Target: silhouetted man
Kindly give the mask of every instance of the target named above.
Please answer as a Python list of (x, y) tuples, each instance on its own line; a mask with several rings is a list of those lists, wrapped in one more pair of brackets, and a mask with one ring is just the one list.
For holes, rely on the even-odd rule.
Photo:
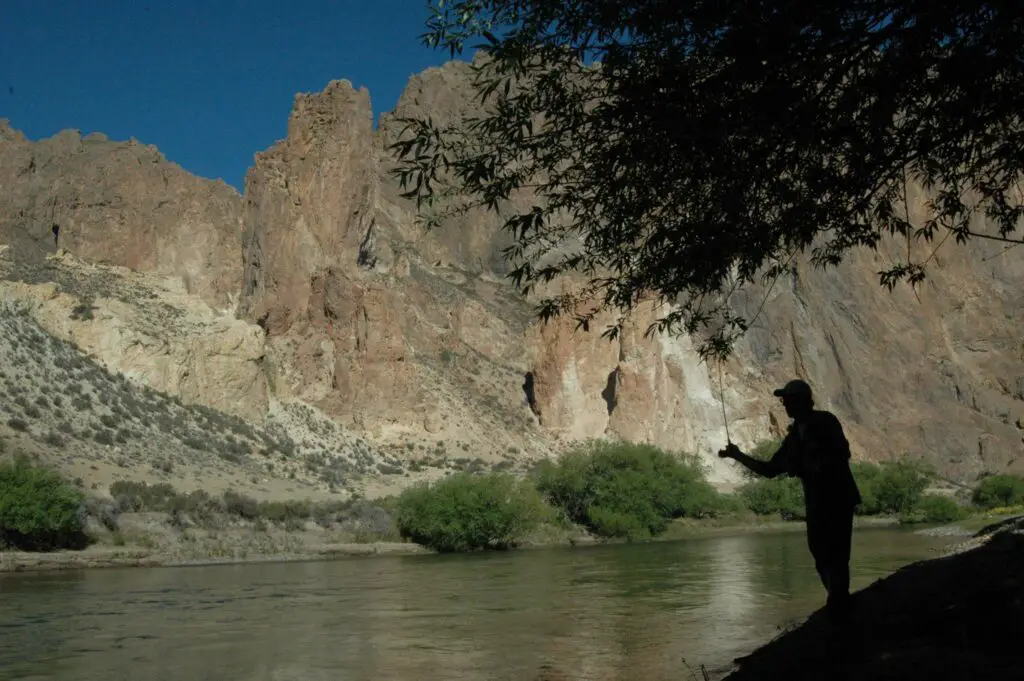
[(831, 412), (815, 410), (810, 386), (802, 380), (792, 380), (773, 394), (781, 399), (787, 415), (793, 420), (779, 450), (768, 462), (752, 458), (731, 443), (718, 453), (720, 457), (733, 458), (757, 474), (771, 478), (784, 474), (800, 478), (804, 489), (808, 545), (819, 575), (828, 593), (827, 612), (832, 621), (845, 622), (850, 614), (849, 567), (854, 509), (862, 501), (849, 465), (850, 455), (848, 442), (838, 419)]

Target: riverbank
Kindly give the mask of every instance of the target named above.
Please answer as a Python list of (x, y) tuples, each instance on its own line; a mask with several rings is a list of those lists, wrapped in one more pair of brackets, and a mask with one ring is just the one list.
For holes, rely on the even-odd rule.
[(945, 556), (912, 564), (854, 594), (856, 621), (846, 632), (835, 632), (819, 609), (804, 623), (736, 662), (738, 666), (724, 681), (782, 679), (788, 681), (905, 679), (927, 681), (1024, 679), (1024, 579), (1020, 571), (1024, 561), (1024, 515), (989, 525), (977, 536), (950, 549)]
[(141, 548), (121, 548), (106, 546), (96, 546), (77, 552), (66, 551), (47, 553), (13, 552), (0, 552), (0, 572), (40, 572), (108, 568), (149, 567), (173, 567), (249, 563), (271, 563), (300, 562), (384, 555), (412, 555), (430, 553), (427, 549), (411, 543), (393, 542), (376, 542), (372, 543), (344, 543), (324, 545), (316, 549), (293, 553), (243, 554), (229, 556), (183, 557), (179, 555)]
[[(0, 467), (4, 515), (0, 520), (0, 545), (12, 550), (0, 555), (0, 570), (13, 571), (119, 566), (318, 559), (366, 554), (365, 545), (387, 546), (387, 553), (435, 551), (450, 552), (677, 539), (738, 533), (802, 530), (802, 523), (782, 521), (803, 516), (802, 488), (796, 479), (752, 480), (727, 493), (713, 487), (697, 457), (666, 452), (647, 445), (593, 441), (553, 462), (545, 461), (524, 477), (503, 473), (455, 473), (428, 486), (414, 485), (395, 497), (373, 499), (259, 500), (230, 489), (214, 494), (200, 489), (185, 493), (166, 483), (120, 480), (110, 485), (109, 496), (85, 493), (79, 481), (67, 481), (21, 454)], [(964, 491), (928, 487), (934, 480), (917, 463), (902, 460), (885, 464), (856, 463), (855, 472), (863, 499), (856, 526), (887, 526), (899, 523), (950, 523), (974, 511), (1024, 501), (1024, 479), (1014, 478), (1004, 485), (995, 477), (982, 480), (968, 505)], [(992, 494), (978, 496), (987, 483)]]
[(173, 519), (162, 513), (124, 513), (119, 516), (117, 530), (110, 531), (98, 526), (90, 528), (94, 543), (81, 550), (64, 550), (48, 552), (0, 551), (0, 572), (52, 571), (118, 567), (161, 567), (242, 563), (329, 560), (334, 558), (429, 553), (427, 549), (410, 542), (405, 542), (388, 532), (353, 532), (339, 527), (324, 527), (312, 522), (294, 524), (289, 527), (275, 526), (258, 519), (254, 521), (220, 518), (210, 526), (175, 526)]
[[(240, 523), (235, 527), (213, 531), (193, 529), (178, 531), (169, 528), (158, 514), (124, 514), (121, 519), (122, 529), (115, 535), (104, 536), (101, 541), (83, 550), (44, 552), (0, 551), (0, 572), (31, 572), (134, 567), (169, 567), (224, 564), (313, 561), (388, 555), (420, 555), (434, 553), (429, 549), (408, 541), (354, 541), (342, 534), (327, 531), (312, 524), (306, 529), (291, 531)], [(675, 541), (690, 538), (730, 536), (741, 534), (803, 532), (804, 523), (754, 516), (736, 516), (704, 519), (679, 519), (671, 523), (664, 534), (650, 541)], [(624, 539), (604, 539), (593, 536), (581, 528), (546, 525), (533, 532), (516, 551), (566, 546), (625, 543)], [(857, 517), (854, 525), (860, 529), (899, 525), (898, 519), (890, 517)]]

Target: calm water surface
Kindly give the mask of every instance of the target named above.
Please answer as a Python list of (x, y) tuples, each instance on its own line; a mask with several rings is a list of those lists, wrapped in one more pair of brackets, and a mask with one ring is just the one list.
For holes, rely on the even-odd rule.
[[(689, 678), (682, 661), (719, 670), (820, 606), (824, 597), (801, 533), (695, 539), (653, 544), (536, 550), (483, 555), (387, 557), (330, 562), (153, 569), (98, 570), (58, 574), (0, 575), (0, 679), (80, 681), (161, 681), (240, 680), (253, 681), (504, 680), (529, 681), (541, 678), (652, 681)], [(930, 556), (948, 541), (897, 530), (860, 530), (854, 535), (853, 584), (857, 589), (907, 563)]]

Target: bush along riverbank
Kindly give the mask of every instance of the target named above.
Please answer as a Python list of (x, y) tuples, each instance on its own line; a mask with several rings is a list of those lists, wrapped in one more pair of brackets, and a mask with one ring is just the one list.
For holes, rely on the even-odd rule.
[[(396, 497), (369, 501), (259, 501), (230, 490), (216, 495), (201, 491), (182, 493), (165, 483), (114, 482), (107, 498), (89, 497), (73, 484), (21, 457), (0, 466), (0, 569), (36, 569), (127, 564), (169, 564), (266, 559), (295, 559), (388, 552), (503, 550), (516, 547), (607, 541), (642, 541), (733, 529), (783, 525), (803, 517), (802, 490), (798, 479), (748, 479), (732, 493), (718, 492), (708, 481), (699, 457), (666, 452), (648, 445), (596, 441), (584, 444), (555, 461), (543, 461), (524, 477), (503, 473), (458, 473), (433, 483), (416, 485)], [(1007, 512), (1024, 503), (1024, 478), (1004, 475), (983, 478), (974, 490), (961, 490), (958, 495), (926, 493), (934, 478), (916, 462), (903, 460), (879, 465), (856, 461), (853, 469), (865, 501), (859, 509), (863, 522), (875, 519), (906, 523), (948, 523), (985, 513)], [(757, 456), (770, 457), (777, 443), (757, 448)]]
[(20, 456), (11, 461), (0, 462), (0, 571), (64, 569), (89, 567), (170, 565), (265, 560), (292, 560), (387, 553), (420, 553), (428, 550), (401, 538), (394, 521), (393, 500), (368, 501), (314, 502), (305, 500), (259, 501), (230, 490), (214, 495), (201, 490), (182, 494), (166, 483), (119, 481), (110, 486), (108, 498), (87, 497), (76, 485)]
[[(706, 472), (697, 457), (669, 453), (647, 445), (599, 441), (586, 444), (555, 461), (542, 461), (526, 479), (518, 480), (503, 474), (472, 475), (462, 474), (409, 489), (395, 500), (398, 530), (401, 536), (438, 551), (501, 549), (532, 543), (541, 527), (562, 530), (562, 537), (581, 532), (597, 540), (641, 541), (664, 536), (679, 536), (671, 530), (683, 523), (715, 526), (763, 523), (765, 519), (803, 520), (803, 491), (799, 481), (791, 478), (762, 479), (751, 477), (733, 493), (720, 493), (706, 480)], [(857, 462), (852, 467), (864, 500), (857, 512), (862, 519), (882, 518), (901, 523), (949, 523), (1000, 510), (1011, 512), (1024, 501), (1020, 478), (1006, 475), (983, 479), (977, 488), (953, 494), (927, 493), (936, 478), (916, 461), (905, 459), (881, 464)], [(767, 459), (779, 445), (770, 442), (758, 448), (754, 454)]]

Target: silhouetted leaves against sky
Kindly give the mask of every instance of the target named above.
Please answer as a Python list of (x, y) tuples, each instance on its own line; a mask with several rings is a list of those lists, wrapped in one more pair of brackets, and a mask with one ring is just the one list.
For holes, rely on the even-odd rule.
[[(655, 329), (705, 333), (701, 352), (722, 356), (749, 323), (729, 309), (729, 293), (763, 276), (771, 280), (789, 270), (796, 255), (807, 251), (818, 266), (836, 265), (855, 247), (876, 247), (885, 234), (942, 245), (982, 238), (1018, 243), (1022, 209), (1019, 179), (1024, 161), (1024, 17), (1016, 3), (811, 2), (632, 0), (553, 1), (460, 0), (439, 4), (427, 24), (426, 44), (455, 54), (478, 44), (485, 57), (474, 62), (475, 84), (484, 112), (442, 127), (429, 120), (411, 120), (393, 150), (402, 160), (396, 172), (429, 227), (479, 206), (501, 214), (516, 243), (507, 251), (514, 282), (524, 290), (572, 272), (589, 283), (572, 293), (543, 298), (541, 317), (572, 313), (584, 325), (603, 309), (627, 311), (649, 296), (672, 304)], [(912, 260), (878, 273), (883, 286), (923, 280), (929, 259)], [(931, 200), (931, 219), (914, 223), (906, 208), (907, 186), (923, 185)], [(971, 218), (984, 214), (987, 227)]]

